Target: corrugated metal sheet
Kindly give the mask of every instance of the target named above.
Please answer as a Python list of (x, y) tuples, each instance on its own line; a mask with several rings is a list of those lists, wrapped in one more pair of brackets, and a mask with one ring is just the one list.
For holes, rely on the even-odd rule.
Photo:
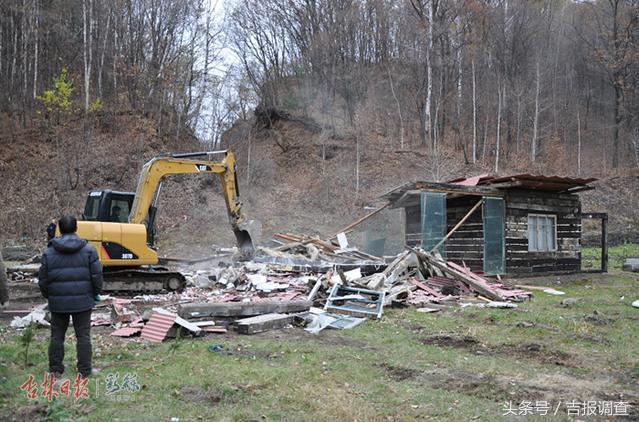
[(141, 337), (150, 341), (157, 342), (162, 342), (166, 336), (169, 330), (175, 322), (177, 315), (172, 314), (170, 315), (154, 312), (149, 321), (145, 326), (142, 331)]
[(112, 332), (111, 335), (112, 336), (126, 337), (130, 337), (140, 332), (142, 328), (127, 327), (123, 327)]

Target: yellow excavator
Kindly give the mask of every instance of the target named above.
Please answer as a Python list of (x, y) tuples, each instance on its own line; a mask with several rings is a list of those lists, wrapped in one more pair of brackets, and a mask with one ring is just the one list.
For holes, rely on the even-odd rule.
[[(155, 232), (154, 225), (162, 182), (165, 177), (180, 174), (218, 174), (227, 208), (231, 226), (243, 256), (250, 256), (254, 250), (252, 232), (259, 230), (259, 222), (243, 218), (237, 180), (237, 167), (234, 154), (229, 150), (219, 151), (178, 154), (154, 158), (145, 164), (141, 172), (135, 193), (101, 190), (89, 192), (81, 221), (78, 221), (78, 236), (87, 240), (95, 246), (104, 269), (104, 291), (131, 292), (181, 291), (187, 282), (181, 273), (158, 266), (160, 261), (155, 245)], [(211, 161), (213, 155), (225, 154), (222, 161)]]

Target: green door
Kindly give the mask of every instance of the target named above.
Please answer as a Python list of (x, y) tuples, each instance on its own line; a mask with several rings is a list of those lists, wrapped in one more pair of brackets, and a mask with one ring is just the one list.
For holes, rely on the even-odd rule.
[[(429, 251), (441, 241), (445, 237), (447, 228), (446, 213), (446, 193), (421, 192), (421, 231), (422, 237), (421, 242), (421, 246), (424, 250)], [(444, 257), (446, 256), (445, 245), (439, 246), (439, 253)]]
[(484, 255), (483, 266), (484, 273), (490, 275), (505, 274), (505, 237), (504, 233), (505, 221), (505, 207), (503, 199), (499, 198), (485, 198), (483, 206)]

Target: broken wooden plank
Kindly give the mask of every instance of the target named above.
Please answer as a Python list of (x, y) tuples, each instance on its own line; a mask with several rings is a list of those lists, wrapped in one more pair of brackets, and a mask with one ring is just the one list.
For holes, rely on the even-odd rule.
[(280, 301), (278, 300), (267, 300), (258, 302), (234, 302), (212, 303), (196, 303), (180, 305), (178, 314), (184, 318), (213, 317), (227, 317), (252, 316), (270, 313), (283, 313), (307, 311), (312, 306), (312, 302), (307, 300)]
[(504, 300), (501, 296), (491, 289), (484, 283), (480, 282), (472, 277), (467, 275), (460, 271), (449, 266), (446, 262), (438, 260), (431, 255), (422, 251), (413, 248), (413, 251), (419, 259), (425, 261), (431, 266), (438, 269), (442, 272), (451, 276), (467, 284), (475, 290), (476, 292), (494, 300), (499, 301)]
[(409, 278), (409, 282), (417, 287), (422, 290), (436, 297), (442, 297), (442, 294), (413, 278)]
[(225, 327), (217, 326), (204, 326), (206, 327), (202, 327), (202, 329), (204, 332), (211, 333), (222, 334), (227, 333), (227, 329)]
[(292, 323), (296, 315), (290, 315), (275, 313), (270, 313), (249, 318), (247, 318), (236, 321), (236, 328), (239, 333), (244, 334), (252, 334), (270, 330), (282, 328)]
[(388, 306), (394, 301), (400, 300), (404, 299), (404, 300), (408, 298), (409, 292), (416, 289), (416, 286), (412, 285), (397, 285), (390, 289), (386, 294), (384, 300), (384, 306)]
[(32, 275), (37, 275), (40, 267), (40, 264), (17, 264), (19, 265), (12, 266), (8, 266), (6, 269), (7, 273), (21, 272)]
[(409, 264), (408, 259), (410, 255), (410, 251), (405, 251), (398, 255), (387, 267), (382, 273), (386, 278), (385, 285), (392, 285), (396, 283), (400, 274), (408, 269)]
[(315, 284), (308, 296), (307, 299), (309, 301), (313, 301), (319, 290), (322, 284), (322, 280), (321, 277), (318, 277), (318, 279)]

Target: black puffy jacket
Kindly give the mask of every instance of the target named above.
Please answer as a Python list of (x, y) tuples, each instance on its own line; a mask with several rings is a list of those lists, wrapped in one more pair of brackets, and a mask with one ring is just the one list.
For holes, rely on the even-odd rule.
[(49, 247), (43, 252), (39, 274), (39, 286), (43, 296), (48, 299), (49, 311), (59, 313), (71, 313), (87, 311), (93, 308), (94, 302), (94, 296), (100, 293), (102, 288), (102, 268), (95, 248), (86, 241), (73, 234), (67, 234), (50, 240)]

